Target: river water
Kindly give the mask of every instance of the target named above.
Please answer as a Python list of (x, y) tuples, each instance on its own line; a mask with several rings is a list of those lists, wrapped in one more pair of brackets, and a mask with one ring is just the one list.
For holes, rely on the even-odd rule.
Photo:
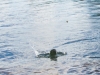
[[(0, 75), (100, 75), (100, 0), (0, 0)], [(67, 52), (67, 55), (63, 56), (57, 58), (57, 61), (52, 61), (48, 58), (36, 58), (35, 55), (34, 50), (44, 51), (46, 52), (54, 48), (58, 51), (63, 52)]]

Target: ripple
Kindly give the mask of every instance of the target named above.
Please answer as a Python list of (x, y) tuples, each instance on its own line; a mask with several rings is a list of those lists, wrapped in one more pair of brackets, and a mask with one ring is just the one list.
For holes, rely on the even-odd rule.
[(1, 25), (0, 27), (11, 27), (15, 25), (12, 24), (9, 24), (5, 25)]
[(63, 45), (75, 43), (85, 41), (92, 41), (93, 39), (97, 39), (95, 38), (89, 38), (91, 39), (86, 38), (84, 39), (80, 39), (67, 42), (62, 44), (58, 46), (53, 47), (56, 48)]
[(67, 73), (78, 73), (77, 68), (70, 68)]
[(86, 54), (85, 53), (83, 57), (95, 58), (100, 58), (100, 53), (95, 51), (94, 52), (90, 52)]
[(2, 20), (0, 20), (0, 22), (5, 22)]
[(14, 35), (7, 33), (3, 34), (0, 35), (1, 36), (5, 36), (11, 38), (16, 38)]
[(4, 50), (6, 51), (1, 51), (0, 56), (0, 58), (5, 58), (11, 56), (13, 57), (14, 56), (13, 52), (12, 52), (8, 50)]
[(96, 13), (91, 16), (93, 17), (100, 17), (100, 13)]
[(0, 71), (0, 74), (3, 75), (11, 75), (11, 72), (4, 71)]
[(0, 46), (0, 48), (10, 47), (14, 45), (2, 45), (4, 46)]

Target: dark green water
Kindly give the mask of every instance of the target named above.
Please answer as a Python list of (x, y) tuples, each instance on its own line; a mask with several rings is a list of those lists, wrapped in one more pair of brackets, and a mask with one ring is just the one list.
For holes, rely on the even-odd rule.
[[(0, 0), (0, 75), (100, 75), (100, 0)], [(51, 61), (50, 58), (36, 58), (34, 51), (35, 50), (47, 52), (54, 48), (59, 52), (67, 52), (67, 55), (61, 56), (57, 58), (57, 61)]]

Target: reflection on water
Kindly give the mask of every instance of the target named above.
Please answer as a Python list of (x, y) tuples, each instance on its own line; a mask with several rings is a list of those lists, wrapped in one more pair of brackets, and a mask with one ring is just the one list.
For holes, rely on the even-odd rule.
[[(3, 75), (32, 75), (67, 75), (65, 74), (72, 75), (90, 75), (88, 74), (96, 75), (100, 75), (100, 63), (99, 65), (100, 59), (100, 12), (100, 0), (16, 0), (18, 1), (10, 0), (1, 0), (0, 3), (0, 74)], [(57, 58), (57, 61), (51, 61), (50, 59), (46, 58), (35, 58), (34, 49), (36, 50), (48, 52), (49, 51), (54, 48), (59, 52), (67, 52), (67, 55), (61, 56)], [(33, 50), (30, 45), (31, 44), (34, 46)]]

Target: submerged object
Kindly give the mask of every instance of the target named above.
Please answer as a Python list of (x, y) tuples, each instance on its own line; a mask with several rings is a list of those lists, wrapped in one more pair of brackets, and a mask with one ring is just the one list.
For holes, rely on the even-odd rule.
[(57, 54), (56, 49), (52, 49), (50, 52), (50, 56), (56, 56), (56, 52)]
[(50, 54), (49, 58), (50, 57), (51, 60), (53, 60), (57, 61), (57, 54), (56, 49), (53, 49), (51, 50), (49, 56)]
[(51, 60), (55, 60), (56, 62), (57, 58), (58, 57), (63, 56), (67, 54), (66, 52), (57, 52), (56, 49), (51, 49), (50, 52), (46, 53), (48, 52), (41, 51), (41, 52), (37, 50), (32, 47), (34, 50), (34, 52), (37, 58), (50, 58)]

